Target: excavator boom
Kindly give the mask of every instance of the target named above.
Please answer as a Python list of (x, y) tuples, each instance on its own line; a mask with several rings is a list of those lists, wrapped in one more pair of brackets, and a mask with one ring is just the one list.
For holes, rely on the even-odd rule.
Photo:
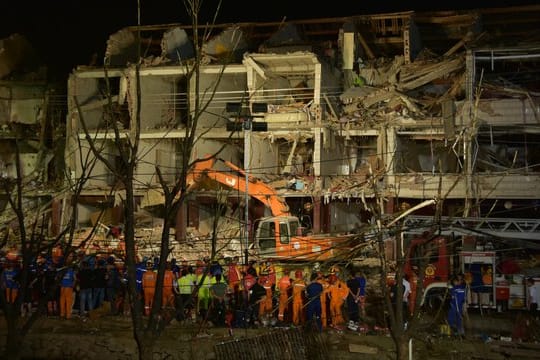
[[(227, 187), (243, 193), (247, 191), (249, 196), (256, 198), (271, 210), (273, 216), (290, 216), (289, 208), (284, 199), (273, 188), (262, 181), (252, 176), (247, 177), (248, 183), (246, 184), (246, 172), (232, 163), (221, 159), (217, 159), (211, 155), (207, 155), (204, 159), (196, 162), (192, 170), (188, 175), (187, 182), (188, 188), (193, 187), (205, 177), (214, 180)], [(219, 160), (226, 166), (227, 170), (223, 171), (216, 170), (214, 167), (217, 160)]]

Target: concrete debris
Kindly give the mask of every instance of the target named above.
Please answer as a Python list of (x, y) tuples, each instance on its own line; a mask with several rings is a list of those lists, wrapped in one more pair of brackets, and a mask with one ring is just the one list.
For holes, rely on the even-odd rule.
[(135, 63), (138, 58), (138, 49), (135, 34), (130, 30), (125, 28), (111, 35), (107, 41), (107, 45), (105, 55), (109, 62), (109, 65), (114, 66), (124, 66), (130, 63)]
[(165, 32), (163, 36), (161, 45), (162, 49), (162, 56), (174, 62), (179, 62), (177, 61), (193, 58), (195, 54), (193, 44), (189, 38), (186, 31), (177, 27), (175, 27)]
[(213, 59), (227, 58), (228, 61), (237, 62), (241, 61), (243, 55), (248, 49), (248, 44), (243, 32), (238, 26), (232, 26), (225, 30), (215, 37), (204, 43), (202, 50), (204, 55)]
[(377, 354), (379, 350), (375, 347), (360, 344), (356, 344), (350, 343), (349, 346), (349, 352), (353, 353), (370, 354)]

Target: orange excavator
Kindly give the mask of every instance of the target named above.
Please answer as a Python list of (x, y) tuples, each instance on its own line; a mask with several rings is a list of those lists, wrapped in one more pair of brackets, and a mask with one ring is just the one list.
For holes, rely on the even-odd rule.
[[(261, 259), (282, 261), (297, 260), (322, 260), (333, 259), (343, 250), (353, 235), (305, 234), (306, 229), (302, 227), (300, 221), (297, 217), (290, 214), (288, 206), (283, 198), (278, 194), (274, 188), (260, 180), (248, 174), (242, 169), (230, 162), (210, 156), (206, 156), (195, 164), (187, 179), (188, 188), (192, 188), (206, 178), (213, 180), (229, 188), (248, 195), (259, 200), (270, 209), (272, 216), (264, 217), (257, 220), (255, 235), (250, 244), (250, 256)], [(225, 170), (216, 170), (215, 167), (218, 160), (225, 166)]]

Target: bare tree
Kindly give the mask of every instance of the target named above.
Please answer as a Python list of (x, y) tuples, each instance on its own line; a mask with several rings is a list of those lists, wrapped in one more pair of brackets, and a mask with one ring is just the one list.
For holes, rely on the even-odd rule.
[[(76, 249), (73, 243), (77, 211), (67, 213), (68, 221), (58, 229), (57, 235), (53, 236), (50, 231), (51, 225), (51, 212), (52, 202), (69, 194), (71, 206), (77, 201), (87, 179), (87, 175), (95, 163), (89, 159), (81, 159), (83, 170), (79, 179), (75, 182), (70, 183), (68, 178), (67, 187), (55, 190), (48, 200), (30, 198), (24, 195), (31, 189), (36, 190), (34, 184), (35, 174), (23, 175), (20, 154), (20, 138), (15, 139), (15, 161), (16, 177), (1, 177), (0, 186), (6, 197), (7, 207), (3, 209), (0, 225), (5, 236), (2, 245), (12, 249), (17, 252), (16, 258), (7, 258), (8, 262), (19, 262), (13, 265), (16, 270), (12, 274), (18, 289), (16, 299), (6, 297), (6, 276), (2, 275), (0, 298), (0, 303), (7, 322), (7, 333), (4, 354), (3, 358), (16, 359), (21, 358), (22, 344), (25, 338), (38, 318), (44, 314), (48, 297), (56, 291), (67, 267), (72, 266)], [(36, 259), (43, 254), (51, 254), (53, 248), (59, 248), (62, 255), (60, 266), (57, 271), (54, 283), (39, 296), (38, 301), (37, 311), (29, 313), (30, 309), (26, 309), (24, 315), (21, 311), (24, 302), (32, 297), (34, 289), (38, 287), (39, 278), (36, 272)]]
[[(192, 160), (192, 152), (199, 135), (197, 133), (199, 119), (206, 111), (212, 101), (221, 77), (218, 73), (212, 85), (204, 89), (200, 88), (200, 69), (203, 54), (201, 50), (202, 42), (209, 34), (199, 35), (198, 17), (203, 2), (199, 0), (184, 0), (186, 11), (191, 17), (192, 25), (192, 37), (195, 53), (193, 60), (184, 63), (188, 98), (185, 118), (181, 119), (184, 125), (185, 135), (180, 145), (182, 156), (179, 171), (172, 184), (156, 164), (155, 170), (163, 197), (162, 210), (163, 223), (159, 246), (159, 263), (153, 304), (148, 317), (144, 316), (144, 310), (135, 282), (137, 270), (137, 254), (135, 234), (136, 223), (135, 214), (137, 210), (136, 197), (136, 168), (140, 161), (141, 107), (141, 94), (140, 73), (142, 62), (140, 57), (141, 51), (140, 31), (136, 32), (139, 60), (132, 66), (135, 74), (134, 79), (136, 92), (134, 109), (131, 113), (131, 130), (129, 136), (123, 136), (117, 124), (114, 111), (115, 103), (111, 94), (107, 63), (105, 63), (106, 98), (105, 115), (109, 126), (106, 131), (112, 130), (115, 149), (118, 156), (114, 163), (102, 152), (85, 121), (82, 107), (76, 97), (74, 101), (78, 109), (80, 123), (85, 135), (85, 140), (95, 158), (102, 163), (115, 178), (116, 190), (122, 192), (125, 251), (125, 266), (128, 278), (127, 289), (130, 304), (134, 338), (138, 347), (139, 359), (153, 359), (154, 344), (165, 328), (167, 315), (162, 308), (164, 275), (168, 258), (171, 252), (170, 232), (180, 207), (184, 202), (189, 192), (187, 180), (190, 169), (196, 160)], [(212, 239), (212, 252), (215, 256), (215, 233)], [(222, 65), (223, 72), (226, 65)]]

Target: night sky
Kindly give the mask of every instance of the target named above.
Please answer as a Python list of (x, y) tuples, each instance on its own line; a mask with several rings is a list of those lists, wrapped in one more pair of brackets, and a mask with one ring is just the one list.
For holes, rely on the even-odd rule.
[[(33, 45), (51, 73), (66, 74), (78, 65), (89, 63), (93, 53), (102, 55), (109, 35), (124, 27), (137, 24), (137, 0), (41, 0), (23, 1), (2, 0), (0, 7), (0, 39), (15, 33), (24, 34)], [(509, 0), (505, 1), (493, 0), (449, 1), (399, 1), (377, 0), (370, 1), (360, 0), (331, 0), (326, 2), (297, 0), (293, 1), (277, 0), (225, 0), (217, 17), (217, 23), (294, 20), (312, 18), (336, 17), (380, 13), (414, 10), (418, 11), (468, 9), (523, 5), (537, 3), (530, 0)], [(181, 23), (188, 24), (189, 20), (182, 0), (141, 0), (141, 21), (142, 25), (170, 23)], [(203, 0), (200, 22), (210, 22), (215, 11), (217, 0)]]

